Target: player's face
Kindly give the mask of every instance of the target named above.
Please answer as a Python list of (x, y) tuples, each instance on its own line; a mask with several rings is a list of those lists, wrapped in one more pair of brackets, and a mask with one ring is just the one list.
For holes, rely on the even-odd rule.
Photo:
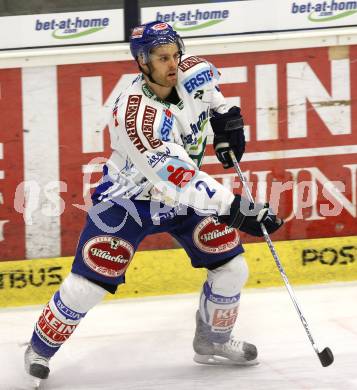
[(152, 76), (154, 80), (163, 86), (168, 87), (174, 87), (177, 82), (177, 74), (178, 66), (180, 59), (180, 52), (176, 44), (169, 44), (154, 48), (150, 55), (150, 61), (152, 72)]

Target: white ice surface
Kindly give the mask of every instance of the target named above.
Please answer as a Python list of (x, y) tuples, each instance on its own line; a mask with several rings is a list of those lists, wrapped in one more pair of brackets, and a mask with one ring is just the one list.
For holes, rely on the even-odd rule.
[[(309, 342), (285, 288), (271, 289), (245, 290), (242, 296), (239, 320), (234, 332), (241, 338), (254, 343), (258, 346), (260, 365), (253, 367), (223, 367), (199, 365), (193, 362), (192, 339), (195, 326), (194, 317), (198, 300), (198, 295), (184, 295), (143, 299), (127, 299), (99, 305), (90, 311), (73, 335), (51, 361), (51, 373), (44, 389), (79, 390), (99, 389), (152, 390), (271, 390), (275, 389), (294, 390), (357, 390), (357, 283), (344, 283), (319, 286), (295, 288), (296, 295), (320, 350), (326, 346), (331, 348), (335, 356), (334, 364), (323, 369)], [(28, 341), (34, 324), (41, 311), (40, 307), (0, 310), (0, 390), (24, 389), (23, 358), (24, 347), (19, 345)]]

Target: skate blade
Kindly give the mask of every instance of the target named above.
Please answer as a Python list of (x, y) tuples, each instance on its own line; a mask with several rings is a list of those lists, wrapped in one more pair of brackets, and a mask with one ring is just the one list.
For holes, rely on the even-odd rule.
[(217, 355), (201, 355), (196, 353), (194, 356), (193, 360), (197, 363), (201, 364), (214, 365), (219, 365), (240, 366), (254, 366), (259, 364), (259, 363), (257, 359), (250, 360), (248, 361), (242, 358), (242, 360), (236, 361), (231, 360)]
[(28, 385), (31, 390), (38, 390), (43, 389), (43, 385), (42, 387), (43, 382), (42, 379), (34, 377), (33, 376), (28, 374)]

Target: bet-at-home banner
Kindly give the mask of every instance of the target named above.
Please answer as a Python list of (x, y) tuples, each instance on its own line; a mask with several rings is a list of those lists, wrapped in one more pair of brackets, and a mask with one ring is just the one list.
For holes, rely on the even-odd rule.
[[(182, 5), (169, 5), (141, 8), (141, 22), (157, 20), (169, 23), (184, 37), (215, 36), (219, 35), (242, 34), (264, 32), (324, 29), (357, 25), (357, 1), (330, 0), (242, 0), (238, 1), (197, 3)], [(78, 45), (98, 43), (119, 42), (124, 41), (124, 9), (116, 9), (66, 12), (62, 13), (4, 16), (0, 17), (0, 49), (9, 49), (51, 46)]]
[[(251, 186), (255, 199), (260, 202), (270, 201), (271, 206), (286, 220), (285, 227), (274, 234), (274, 240), (284, 240), (325, 237), (353, 236), (357, 234), (357, 88), (357, 46), (344, 46), (238, 54), (213, 55), (206, 58), (216, 65), (221, 73), (221, 89), (231, 105), (240, 105), (244, 116), (247, 147), (241, 166)], [(10, 69), (0, 69), (0, 260), (73, 255), (79, 235), (85, 220), (89, 194), (100, 178), (103, 162), (111, 153), (107, 123), (112, 105), (120, 91), (130, 84), (137, 71), (134, 61), (124, 61)], [(233, 191), (242, 192), (239, 180), (233, 170), (224, 170), (216, 158), (210, 140), (202, 168)], [(177, 243), (168, 235), (159, 235), (145, 239), (139, 249), (174, 248)], [(242, 235), (243, 242), (253, 242), (254, 238)]]
[(87, 44), (124, 41), (124, 14), (122, 9), (113, 9), (111, 10), (81, 11), (61, 13), (6, 16), (0, 16), (0, 49), (7, 49), (30, 48), (48, 46), (57, 46)]
[(210, 2), (198, 4), (147, 7), (141, 9), (141, 18), (142, 22), (157, 20), (169, 23), (184, 37), (210, 36), (264, 32), (283, 31), (305, 30), (351, 26), (357, 26), (357, 2), (340, 0), (268, 0), (246, 0), (242, 1), (220, 2)]

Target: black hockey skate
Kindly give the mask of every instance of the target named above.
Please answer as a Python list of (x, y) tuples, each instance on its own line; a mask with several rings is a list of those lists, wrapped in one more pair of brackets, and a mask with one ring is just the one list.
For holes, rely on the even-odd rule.
[(195, 352), (194, 361), (201, 364), (224, 365), (228, 364), (249, 366), (258, 364), (257, 357), (257, 348), (252, 344), (242, 341), (240, 341), (231, 336), (227, 342), (223, 343), (214, 343), (209, 340), (209, 335), (210, 331), (208, 325), (205, 324), (201, 318), (199, 311), (196, 312), (196, 330), (193, 342), (193, 348)]
[(49, 362), (50, 358), (44, 357), (36, 353), (33, 349), (31, 343), (27, 348), (24, 355), (25, 371), (29, 374), (30, 380), (34, 389), (39, 388), (42, 381), (43, 380), (48, 378), (50, 371), (49, 366)]

